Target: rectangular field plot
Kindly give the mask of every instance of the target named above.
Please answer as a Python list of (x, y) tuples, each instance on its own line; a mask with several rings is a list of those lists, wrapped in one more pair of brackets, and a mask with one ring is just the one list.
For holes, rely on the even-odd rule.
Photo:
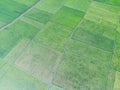
[(108, 70), (108, 69), (109, 62), (110, 56), (112, 54), (104, 52), (96, 49), (92, 47), (86, 45), (80, 42), (76, 41), (72, 41), (69, 46), (67, 51), (66, 52), (64, 56), (61, 64), (59, 69), (58, 70), (56, 77), (54, 81), (54, 83), (64, 88), (66, 89), (64, 90), (104, 90), (106, 77)]
[(67, 7), (64, 6), (59, 10), (58, 11), (55, 15), (53, 15), (52, 21), (58, 23), (62, 24), (69, 27), (74, 28), (81, 20), (84, 16), (84, 12), (77, 10)]
[(60, 53), (57, 52), (53, 50), (46, 48), (45, 47), (40, 45), (41, 44), (36, 43), (32, 42), (34, 43), (30, 43), (32, 44), (26, 48), (28, 49), (24, 51), (22, 55), (19, 56), (17, 60), (16, 60), (14, 64), (15, 64), (15, 66), (24, 71), (27, 72), (32, 75), (38, 79), (43, 81), (44, 82), (49, 83), (51, 81), (53, 73), (55, 69), (57, 62), (58, 61), (60, 57)]
[(4, 30), (0, 32), (0, 57), (4, 57), (18, 42), (24, 38), (27, 38), (32, 39), (40, 29), (36, 28), (33, 26), (29, 24), (22, 21), (17, 21), (17, 22), (13, 24), (8, 28), (7, 28)]
[(63, 5), (65, 1), (66, 0), (42, 0), (41, 2), (37, 7), (37, 8), (48, 12), (53, 14), (57, 12), (57, 10), (59, 10)]
[(6, 64), (5, 66), (4, 64), (4, 67), (0, 69), (0, 74), (1, 72), (0, 79), (0, 90), (40, 90), (38, 89), (42, 90), (46, 90), (47, 88), (47, 84), (39, 80), (38, 80), (32, 76), (25, 73), (26, 72), (21, 71), (18, 69), (10, 65)]
[(43, 31), (37, 34), (34, 40), (37, 42), (39, 42), (39, 43), (51, 48), (55, 49), (59, 51), (63, 51), (64, 48), (67, 43), (68, 40), (71, 34), (71, 29), (67, 27), (57, 24), (50, 22), (49, 22), (43, 30)]
[(97, 22), (101, 22), (102, 20), (110, 22), (114, 24), (118, 24), (119, 20), (119, 13), (118, 13), (120, 10), (119, 8), (115, 8), (110, 6), (108, 6), (104, 4), (102, 4), (98, 2), (93, 2), (87, 12), (85, 16), (86, 19)]
[(85, 12), (88, 8), (91, 2), (91, 0), (66, 0), (65, 6), (79, 10)]
[(113, 24), (109, 22), (104, 21), (100, 23), (95, 22), (88, 20), (85, 19), (83, 20), (82, 21), (79, 25), (78, 27), (84, 30), (86, 30), (94, 34), (98, 34), (106, 37), (113, 40), (115, 39), (115, 34), (116, 30), (114, 29), (116, 29), (116, 25)]
[(0, 8), (1, 6), (0, 11), (0, 21), (4, 23), (7, 23), (11, 21), (16, 18), (27, 9), (28, 9), (28, 6), (24, 5), (25, 4), (18, 3), (12, 0), (13, 1), (5, 0), (1, 0), (0, 3)]
[(79, 27), (73, 36), (73, 39), (78, 40), (89, 45), (91, 45), (97, 48), (101, 49), (105, 51), (112, 52), (113, 51), (114, 41), (114, 40), (109, 39), (103, 36), (96, 34), (94, 34), (86, 30), (84, 30), (80, 28)]
[(33, 9), (24, 16), (31, 19), (32, 19), (41, 23), (46, 24), (50, 19), (52, 15), (52, 14), (49, 13), (35, 8)]

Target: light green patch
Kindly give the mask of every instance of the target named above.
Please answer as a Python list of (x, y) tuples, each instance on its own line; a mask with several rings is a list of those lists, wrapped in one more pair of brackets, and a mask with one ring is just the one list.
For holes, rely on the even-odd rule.
[(15, 66), (22, 70), (29, 73), (34, 76), (38, 79), (43, 81), (47, 83), (48, 83), (52, 80), (52, 76), (54, 72), (57, 62), (58, 61), (60, 57), (60, 53), (57, 52), (53, 50), (45, 48), (45, 47), (33, 42), (34, 43), (30, 43), (32, 44), (26, 48), (28, 49), (24, 51), (23, 54), (19, 56), (17, 60), (16, 60), (14, 64), (17, 65)]
[(39, 42), (39, 43), (51, 48), (55, 49), (59, 51), (63, 51), (64, 48), (67, 43), (68, 40), (71, 34), (71, 29), (67, 27), (57, 24), (49, 22), (43, 30), (42, 32), (38, 33), (34, 40), (37, 42)]
[(18, 69), (17, 69), (14, 67), (7, 64), (1, 69), (0, 70), (1, 75), (2, 73), (2, 77), (0, 77), (0, 89), (3, 90), (40, 90), (38, 89), (42, 90), (46, 90), (47, 88), (47, 84), (43, 82), (38, 80), (31, 76), (26, 74), (26, 73), (23, 72)]
[(66, 0), (65, 6), (79, 10), (85, 12), (88, 8), (91, 2), (91, 0)]
[(53, 13), (53, 14), (57, 12), (57, 10), (59, 10), (63, 5), (65, 0), (42, 0), (41, 2), (37, 7), (37, 8), (48, 12)]
[(97, 22), (101, 22), (102, 20), (110, 22), (114, 24), (118, 24), (119, 20), (119, 14), (118, 13), (119, 9), (117, 8), (118, 9), (114, 8), (111, 8), (111, 7), (101, 3), (97, 2), (92, 2), (92, 3), (85, 16), (86, 19)]
[(81, 21), (84, 16), (84, 12), (83, 12), (70, 8), (63, 6), (65, 7), (63, 7), (59, 10), (58, 11), (53, 17), (52, 20), (54, 22), (62, 24), (69, 27), (74, 28), (76, 25), (77, 27), (77, 24)]
[(101, 17), (97, 15), (92, 13), (93, 12), (86, 12), (85, 17), (85, 19), (98, 23), (101, 23), (102, 19)]
[(114, 89), (112, 90), (120, 90), (120, 72), (116, 72), (115, 81), (114, 85)]

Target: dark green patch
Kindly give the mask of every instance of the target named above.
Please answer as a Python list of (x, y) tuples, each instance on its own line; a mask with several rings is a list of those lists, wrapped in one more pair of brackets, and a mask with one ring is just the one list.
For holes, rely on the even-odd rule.
[(25, 17), (27, 17), (34, 20), (39, 22), (42, 23), (46, 24), (50, 19), (52, 15), (52, 14), (49, 13), (35, 8), (36, 9), (31, 10), (30, 12), (25, 15)]
[(13, 20), (13, 19), (18, 17), (21, 13), (25, 12), (26, 9), (28, 9), (28, 6), (24, 5), (25, 4), (18, 3), (14, 1), (10, 1), (6, 0), (2, 1), (4, 0), (0, 0), (0, 20), (3, 22), (7, 23)]
[(76, 32), (74, 34), (73, 39), (78, 40), (82, 42), (93, 46), (97, 48), (102, 49), (106, 51), (112, 52), (113, 51), (114, 41), (114, 40), (109, 39), (103, 36), (96, 34), (94, 34), (86, 30), (79, 28), (78, 28)]

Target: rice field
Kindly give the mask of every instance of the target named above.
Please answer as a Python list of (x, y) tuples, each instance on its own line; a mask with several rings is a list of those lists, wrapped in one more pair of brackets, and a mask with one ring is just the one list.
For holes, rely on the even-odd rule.
[(0, 90), (120, 90), (120, 0), (0, 0)]

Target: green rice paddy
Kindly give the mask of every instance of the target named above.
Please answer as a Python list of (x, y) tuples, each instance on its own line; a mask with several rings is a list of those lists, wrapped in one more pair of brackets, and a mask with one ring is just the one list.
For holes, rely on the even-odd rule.
[(0, 90), (120, 90), (120, 0), (0, 0)]

